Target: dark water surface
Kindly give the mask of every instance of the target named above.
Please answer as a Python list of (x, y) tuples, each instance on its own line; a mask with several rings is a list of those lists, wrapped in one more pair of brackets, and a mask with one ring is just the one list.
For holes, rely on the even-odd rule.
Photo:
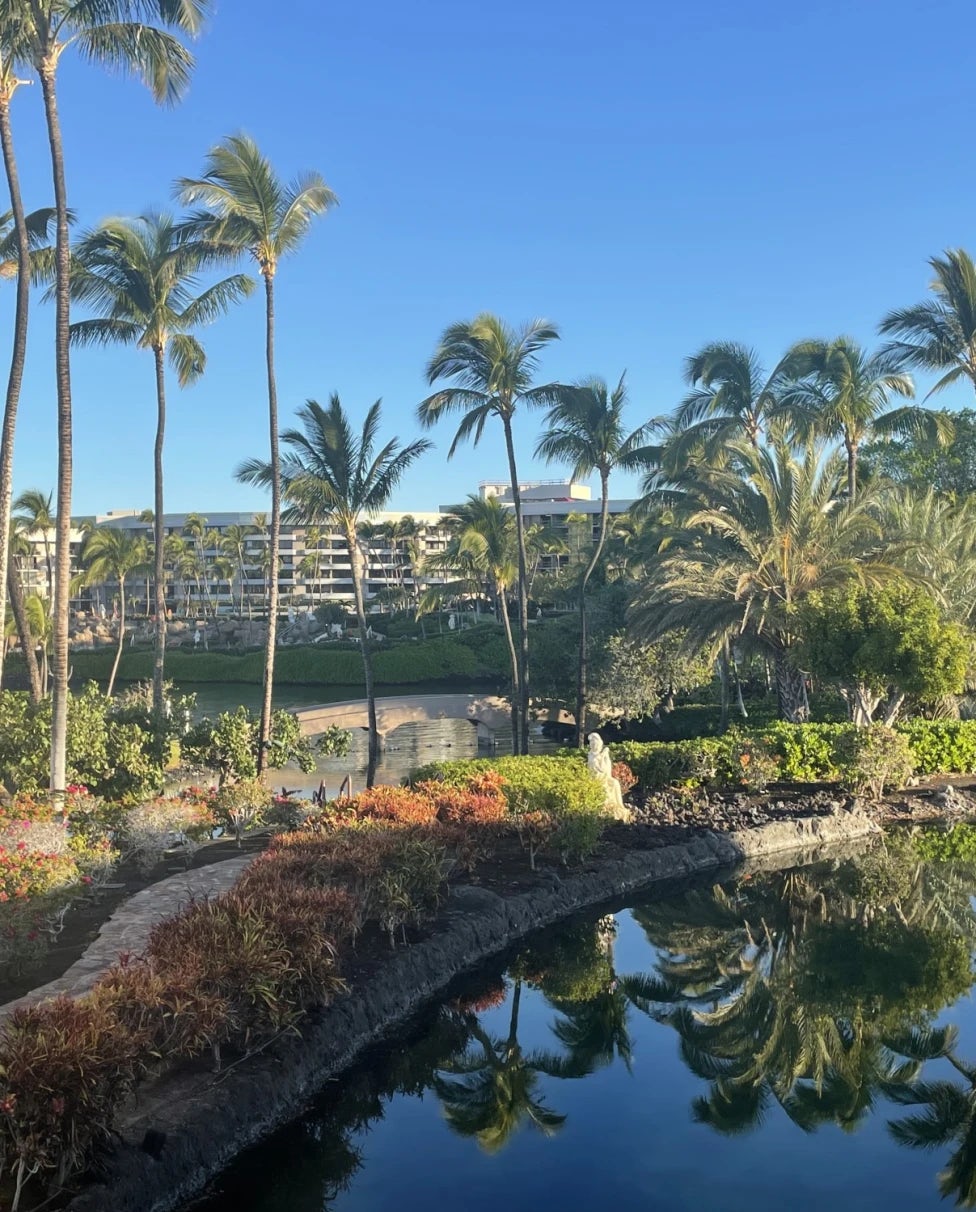
[(764, 875), (637, 904), (610, 917), (582, 919), (536, 940), (425, 1015), (402, 1042), (378, 1048), (366, 1063), (330, 1086), (314, 1111), (248, 1154), (216, 1184), (202, 1212), (369, 1212), (449, 1208), (480, 1212), (528, 1209), (752, 1212), (777, 1209), (915, 1210), (976, 1203), (976, 1013), (972, 998), (976, 868), (919, 864), (907, 841), (897, 839), (861, 858)]

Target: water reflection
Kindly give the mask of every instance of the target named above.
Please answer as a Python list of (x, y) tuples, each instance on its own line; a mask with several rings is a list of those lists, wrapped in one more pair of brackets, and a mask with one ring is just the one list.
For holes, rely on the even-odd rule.
[[(802, 1165), (805, 1177), (794, 1207), (821, 1207), (830, 1182), (858, 1192), (857, 1207), (910, 1208), (935, 1197), (931, 1162), (921, 1150), (939, 1151), (939, 1189), (961, 1206), (976, 1207), (976, 1069), (959, 1048), (959, 1028), (976, 1028), (966, 997), (973, 983), (976, 871), (918, 862), (907, 840), (895, 840), (862, 858), (769, 874), (638, 906), (615, 917), (577, 922), (531, 943), (506, 965), (428, 1015), (413, 1040), (379, 1053), (341, 1083), (312, 1116), (246, 1158), (222, 1180), (208, 1211), (378, 1207), (395, 1198), (404, 1208), (427, 1206), (430, 1166), (421, 1159), (436, 1150), (439, 1190), (464, 1195), (467, 1207), (488, 1209), (519, 1174), (518, 1207), (534, 1206), (530, 1193), (541, 1179), (563, 1207), (592, 1207), (593, 1172), (611, 1171), (617, 1206), (647, 1207), (651, 1180), (655, 1207), (773, 1207), (760, 1189), (709, 1204), (694, 1183), (719, 1183), (735, 1159), (781, 1194)], [(659, 1103), (652, 1136), (646, 1137), (649, 1102)], [(679, 1187), (668, 1186), (677, 1157), (683, 1158)], [(717, 1144), (702, 1151), (701, 1130)], [(844, 1135), (817, 1132), (835, 1124)], [(390, 1165), (405, 1167), (393, 1183)]]

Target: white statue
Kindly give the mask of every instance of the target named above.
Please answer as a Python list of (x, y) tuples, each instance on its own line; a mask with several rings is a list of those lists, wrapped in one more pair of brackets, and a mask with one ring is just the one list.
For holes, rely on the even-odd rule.
[(589, 752), (587, 759), (588, 770), (604, 785), (606, 797), (605, 809), (617, 820), (629, 821), (631, 817), (629, 810), (624, 806), (620, 782), (613, 776), (611, 756), (602, 739), (598, 733), (594, 732), (588, 735)]

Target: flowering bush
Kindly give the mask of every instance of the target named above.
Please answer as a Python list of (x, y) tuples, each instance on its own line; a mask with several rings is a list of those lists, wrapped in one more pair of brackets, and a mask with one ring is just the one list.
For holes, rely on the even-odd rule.
[(77, 885), (82, 878), (73, 856), (66, 853), (47, 853), (27, 849), (25, 842), (12, 849), (0, 846), (0, 903), (43, 896)]

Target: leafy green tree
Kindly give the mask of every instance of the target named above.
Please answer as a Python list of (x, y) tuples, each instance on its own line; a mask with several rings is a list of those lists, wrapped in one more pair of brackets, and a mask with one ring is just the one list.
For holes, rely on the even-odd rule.
[[(265, 282), (266, 362), (271, 477), (270, 576), (261, 722), (261, 736), (265, 743), (270, 737), (279, 594), (278, 571), (280, 554), (281, 492), (277, 382), (275, 363), (275, 283), (280, 261), (299, 250), (314, 219), (337, 204), (337, 197), (317, 173), (305, 173), (289, 184), (285, 184), (251, 138), (236, 134), (210, 150), (202, 178), (184, 178), (177, 184), (181, 200), (188, 204), (200, 203), (205, 208), (196, 212), (185, 227), (192, 240), (204, 239), (217, 259), (234, 260), (247, 256), (254, 260)], [(259, 771), (264, 769), (265, 752), (259, 754)]]
[(861, 465), (868, 477), (878, 476), (922, 494), (932, 488), (938, 493), (955, 495), (960, 498), (976, 494), (976, 410), (964, 409), (957, 411), (936, 413), (937, 424), (952, 424), (954, 431), (951, 443), (935, 446), (924, 434), (868, 442), (861, 450)]
[(851, 710), (854, 722), (862, 726), (873, 722), (876, 710), (883, 704), (882, 723), (892, 726), (907, 695), (926, 701), (961, 693), (972, 652), (972, 638), (960, 625), (946, 620), (935, 601), (915, 584), (898, 583), (872, 588), (855, 584), (825, 592), (813, 592), (806, 597), (799, 610), (802, 660), (815, 675), (838, 684)]
[(5, 14), (17, 33), (14, 62), (31, 62), (40, 79), (53, 178), (56, 219), (55, 260), (55, 365), (58, 425), (58, 473), (57, 482), (53, 665), (54, 669), (50, 788), (53, 794), (63, 794), (66, 784), (71, 555), (72, 409), (70, 370), (70, 298), (72, 261), (69, 240), (69, 217), (62, 131), (57, 92), (57, 72), (67, 50), (72, 48), (86, 60), (140, 77), (159, 102), (177, 102), (188, 86), (194, 60), (179, 38), (198, 34), (211, 6), (208, 0), (53, 0), (12, 0)]
[(929, 395), (934, 394), (962, 379), (968, 379), (976, 389), (976, 266), (964, 249), (948, 249), (939, 257), (933, 257), (929, 263), (935, 275), (930, 287), (933, 297), (915, 305), (889, 312), (879, 326), (880, 333), (896, 338), (889, 345), (907, 364), (942, 373)]
[(946, 445), (953, 435), (953, 425), (946, 414), (911, 405), (889, 408), (891, 396), (914, 397), (914, 383), (906, 372), (903, 352), (889, 347), (869, 356), (852, 338), (842, 336), (832, 341), (808, 341), (799, 343), (791, 352), (791, 359), (809, 376), (790, 390), (789, 399), (809, 414), (813, 429), (829, 440), (837, 439), (842, 443), (847, 463), (847, 492), (850, 499), (856, 496), (859, 452), (866, 439), (908, 435), (925, 439), (932, 445)]
[(107, 697), (111, 698), (124, 645), (126, 617), (126, 577), (149, 567), (149, 549), (145, 538), (115, 527), (96, 527), (86, 539), (82, 554), (84, 584), (103, 584), (109, 580), (118, 584), (120, 609), (118, 643), (106, 692)]
[[(281, 441), (287, 451), (281, 461), (281, 486), (288, 505), (288, 519), (303, 526), (332, 524), (343, 535), (351, 568), (366, 691), (369, 735), (367, 786), (372, 787), (379, 755), (379, 740), (364, 588), (364, 561), (357, 531), (360, 519), (383, 509), (408, 468), (430, 448), (431, 443), (421, 438), (402, 447), (395, 437), (377, 449), (381, 416), (380, 400), (368, 409), (360, 432), (355, 434), (338, 394), (333, 393), (326, 408), (310, 399), (297, 413), (301, 428), (283, 431)], [(254, 458), (239, 466), (236, 475), (242, 482), (269, 486), (274, 476), (271, 464)]]
[(560, 390), (545, 419), (545, 430), (537, 445), (535, 456), (570, 465), (574, 479), (584, 479), (596, 471), (600, 478), (600, 515), (596, 543), (592, 543), (591, 523), (587, 517), (586, 529), (592, 550), (580, 580), (578, 605), (579, 619), (578, 662), (575, 713), (577, 746), (583, 746), (586, 727), (587, 677), (587, 629), (586, 622), (587, 586), (603, 554), (609, 526), (609, 480), (614, 469), (634, 470), (647, 464), (644, 448), (648, 427), (643, 425), (628, 433), (624, 424), (627, 396), (623, 374), (612, 392), (603, 380), (594, 378)]
[(215, 320), (252, 291), (254, 283), (243, 274), (225, 278), (198, 293), (198, 276), (204, 260), (203, 247), (179, 240), (177, 227), (171, 215), (151, 211), (134, 219), (110, 219), (82, 236), (75, 248), (70, 294), (96, 314), (71, 326), (71, 341), (80, 346), (123, 344), (152, 352), (155, 372), (156, 428), (154, 451), (154, 535), (156, 602), (155, 658), (153, 680), (156, 711), (162, 708), (166, 640), (164, 486), (163, 458), (166, 420), (166, 362), (170, 363), (182, 388), (190, 385), (203, 375), (207, 357), (194, 331)]
[(530, 689), (529, 682), (528, 602), (529, 588), (527, 546), (516, 457), (513, 421), (519, 406), (530, 408), (550, 405), (557, 400), (557, 385), (533, 386), (541, 351), (560, 336), (555, 325), (538, 319), (516, 330), (491, 313), (482, 313), (473, 320), (456, 323), (446, 329), (425, 370), (429, 385), (445, 379), (455, 385), (434, 392), (418, 405), (418, 418), (424, 427), (431, 427), (446, 413), (460, 413), (462, 418), (448, 452), (449, 459), (461, 443), (468, 440), (477, 445), (489, 420), (495, 417), (502, 425), (508, 459), (518, 552), (519, 664), (518, 704), (520, 753), (528, 753)]
[(602, 652), (596, 657), (592, 693), (593, 701), (606, 711), (629, 719), (652, 715), (663, 704), (668, 711), (672, 708), (676, 694), (697, 689), (710, 683), (714, 672), (714, 662), (704, 650), (691, 648), (683, 631), (662, 634), (655, 641), (642, 643), (622, 633), (609, 637), (602, 646)]

